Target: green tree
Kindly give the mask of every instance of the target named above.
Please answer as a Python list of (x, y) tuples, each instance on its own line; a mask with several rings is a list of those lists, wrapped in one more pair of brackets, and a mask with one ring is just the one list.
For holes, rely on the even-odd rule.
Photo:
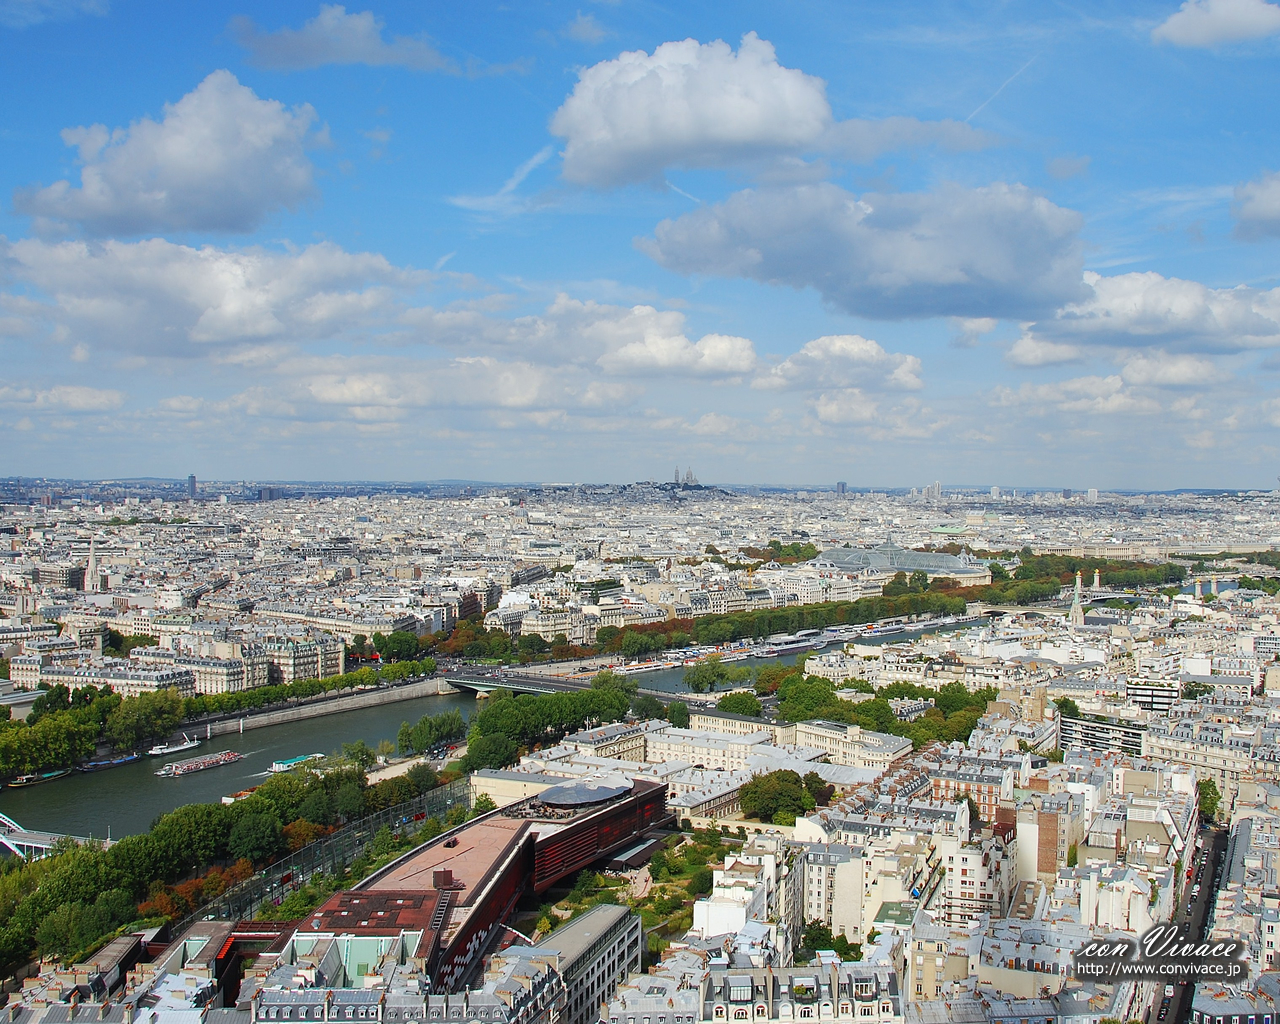
[(486, 813), (497, 809), (497, 806), (493, 799), (486, 793), (481, 793), (476, 799), (472, 809), (478, 813)]
[(513, 764), (518, 756), (518, 749), (513, 741), (506, 736), (501, 734), (474, 737), (468, 741), (467, 753), (457, 764), (458, 770), (467, 773), (483, 768), (501, 769)]
[(707, 866), (701, 866), (694, 870), (690, 876), (687, 886), (687, 890), (692, 896), (696, 896), (710, 893), (713, 887), (713, 873)]
[(1199, 801), (1200, 811), (1205, 818), (1214, 819), (1219, 806), (1221, 795), (1214, 779), (1205, 779), (1198, 782)]
[(762, 707), (760, 700), (754, 695), (747, 693), (732, 693), (720, 698), (717, 703), (717, 708), (725, 713), (754, 717), (759, 717)]
[(234, 859), (244, 858), (256, 864), (263, 863), (283, 851), (285, 844), (279, 819), (268, 813), (243, 814), (232, 828), (227, 840), (228, 851)]
[(378, 650), (384, 659), (394, 662), (412, 660), (416, 659), (419, 648), (418, 639), (415, 634), (407, 631), (399, 630), (393, 632), (387, 637), (384, 646)]
[(347, 821), (360, 817), (364, 811), (365, 801), (364, 792), (356, 782), (345, 782), (338, 789), (334, 798), (334, 807), (337, 814)]
[(418, 794), (422, 794), (438, 788), (441, 784), (438, 773), (430, 764), (419, 763), (412, 766), (407, 772), (405, 777), (411, 783)]
[(741, 683), (751, 677), (751, 670), (745, 667), (724, 665), (718, 655), (711, 655), (685, 670), (683, 681), (687, 688), (694, 692), (706, 692), (720, 685)]
[(690, 717), (687, 704), (681, 701), (674, 701), (666, 707), (666, 718), (671, 725), (677, 728), (683, 728), (687, 729), (689, 727)]
[(790, 824), (794, 824), (794, 818), (816, 808), (816, 802), (813, 796), (806, 788), (802, 779), (795, 771), (780, 770), (754, 777), (740, 788), (740, 805), (744, 817), (757, 819), (764, 822), (785, 823), (777, 821), (778, 815), (791, 816)]
[(342, 743), (342, 756), (366, 772), (376, 763), (376, 754), (363, 739), (350, 743)]
[(661, 719), (664, 715), (664, 707), (657, 698), (647, 694), (639, 694), (632, 699), (631, 706), (631, 713), (636, 717), (643, 720), (654, 719)]
[(1078, 704), (1071, 698), (1063, 696), (1054, 700), (1054, 703), (1063, 717), (1072, 718), (1078, 718), (1082, 717)]
[(597, 673), (591, 680), (592, 689), (618, 692), (624, 695), (629, 699), (634, 697), (638, 690), (638, 682), (624, 674), (605, 669)]
[(298, 817), (318, 825), (327, 826), (333, 822), (335, 813), (333, 799), (322, 789), (311, 793), (302, 802), (299, 806), (297, 812)]

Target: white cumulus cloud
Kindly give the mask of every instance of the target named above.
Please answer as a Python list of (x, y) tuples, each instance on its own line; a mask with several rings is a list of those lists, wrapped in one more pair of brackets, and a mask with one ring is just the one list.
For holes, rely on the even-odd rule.
[(914, 355), (888, 352), (876, 341), (857, 335), (823, 336), (807, 343), (799, 350), (757, 377), (752, 383), (754, 388), (774, 390), (808, 390), (850, 387), (871, 382), (890, 389), (915, 390), (923, 386), (919, 375), (922, 367), (921, 361)]
[(1082, 258), (1078, 233), (1082, 218), (1019, 185), (997, 184), (975, 190), (951, 184), (929, 193), (855, 195), (831, 183), (742, 191), (722, 202), (658, 224), (654, 237), (636, 243), (662, 266), (680, 273), (746, 277), (770, 283), (815, 288), (830, 302), (851, 313), (881, 318), (1035, 316), (1085, 295), (1080, 279)]
[(651, 53), (632, 50), (583, 70), (573, 91), (551, 119), (551, 133), (565, 139), (563, 174), (569, 181), (601, 187), (659, 179), (666, 167), (712, 167), (821, 150), (866, 161), (887, 150), (930, 143), (963, 150), (987, 144), (987, 136), (959, 122), (921, 122), (911, 118), (834, 122), (822, 79), (779, 65), (773, 45), (752, 32), (743, 37), (736, 53), (723, 40), (702, 44), (693, 39), (663, 43)]
[(1214, 48), (1225, 44), (1266, 37), (1280, 32), (1280, 6), (1261, 0), (1184, 0), (1179, 10), (1152, 31), (1152, 39), (1184, 47)]
[(1046, 341), (1029, 335), (1024, 335), (1017, 339), (1006, 355), (1006, 360), (1014, 365), (1024, 367), (1036, 367), (1074, 362), (1082, 357), (1083, 351), (1077, 346)]
[(426, 36), (383, 38), (384, 22), (369, 11), (349, 14), (341, 4), (324, 4), (316, 17), (306, 22), (300, 29), (284, 28), (274, 32), (262, 31), (250, 18), (242, 17), (232, 20), (231, 29), (238, 43), (249, 52), (250, 62), (260, 67), (282, 70), (297, 70), (333, 65), (401, 66), (412, 70), (457, 72), (457, 64), (442, 55)]
[(82, 168), (79, 188), (64, 179), (46, 187), (21, 190), (14, 196), (17, 211), (46, 220), (80, 224), (89, 234), (104, 235), (170, 230), (248, 231), (257, 226), (278, 207), (295, 207), (312, 193), (312, 166), (304, 148), (316, 114), (308, 104), (290, 110), (277, 101), (260, 99), (226, 70), (214, 71), (176, 104), (168, 104), (160, 122), (144, 117), (127, 128), (109, 129), (103, 125), (65, 129), (61, 136), (68, 145), (78, 147)]
[(1064, 344), (1091, 344), (1121, 348), (1159, 347), (1194, 352), (1233, 352), (1280, 346), (1280, 289), (1260, 290), (1245, 287), (1214, 289), (1197, 282), (1163, 276), (1155, 272), (1131, 273), (1106, 277), (1087, 271), (1083, 277), (1090, 294), (1085, 300), (1064, 305), (1052, 318), (1034, 322), (1029, 331), (1036, 339)]

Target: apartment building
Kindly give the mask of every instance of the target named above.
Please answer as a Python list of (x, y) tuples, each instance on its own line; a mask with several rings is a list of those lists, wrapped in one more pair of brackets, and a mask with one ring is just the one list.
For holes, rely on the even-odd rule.
[(555, 954), (554, 965), (565, 985), (565, 1003), (558, 1024), (591, 1024), (599, 1019), (601, 1005), (613, 998), (619, 985), (640, 968), (643, 930), (640, 918), (624, 906), (598, 905), (558, 929), (538, 944), (537, 949)]
[(975, 767), (959, 761), (951, 761), (931, 770), (930, 774), (933, 798), (941, 802), (952, 802), (968, 797), (976, 802), (981, 820), (991, 822), (996, 820), (996, 813), (1002, 802), (1013, 800), (1016, 772), (1012, 766), (994, 767)]
[(1166, 719), (1153, 721), (1143, 735), (1141, 754), (1194, 768), (1198, 777), (1214, 779), (1226, 803), (1232, 799), (1241, 779), (1253, 772), (1257, 766), (1255, 756), (1261, 738), (1258, 730), (1229, 722), (1190, 718), (1174, 720)]
[(269, 666), (269, 681), (275, 684), (290, 683), (296, 680), (320, 679), (343, 674), (345, 670), (345, 645), (339, 640), (322, 638), (311, 640), (294, 640), (272, 641), (261, 646)]
[(195, 679), (193, 673), (185, 667), (152, 667), (141, 665), (128, 659), (103, 659), (92, 663), (35, 665), (34, 687), (49, 687), (60, 683), (72, 690), (87, 686), (110, 686), (114, 692), (123, 697), (132, 697), (167, 689), (174, 689), (183, 697), (195, 695)]
[(840, 1024), (903, 1024), (903, 1010), (896, 972), (887, 963), (842, 963), (837, 965), (802, 968), (796, 967), (749, 971), (715, 966), (709, 971), (703, 989), (701, 1022), (708, 1024), (726, 1024), (733, 1021), (810, 1020), (836, 1021)]
[(717, 710), (690, 711), (690, 728), (740, 736), (754, 734), (762, 730), (769, 732), (773, 744), (779, 746), (796, 744), (796, 727), (794, 723), (780, 722), (729, 713)]
[(1144, 754), (1143, 739), (1148, 727), (1147, 723), (1097, 715), (1081, 717), (1060, 716), (1059, 723), (1060, 742), (1062, 749), (1080, 748), (1097, 751), (1121, 751), (1135, 755)]
[(771, 734), (764, 730), (737, 736), (724, 733), (673, 727), (652, 732), (647, 738), (645, 759), (650, 762), (680, 760), (703, 768), (733, 771), (745, 768), (756, 747), (771, 743)]
[(912, 751), (911, 741), (904, 738), (862, 729), (859, 725), (819, 720), (796, 723), (795, 741), (798, 745), (815, 747), (824, 751), (832, 763), (884, 771), (895, 761)]
[(1016, 830), (1013, 825), (996, 826), (990, 834), (960, 845), (953, 852), (948, 850), (941, 885), (942, 920), (949, 926), (958, 926), (985, 915), (989, 918), (1002, 918), (1007, 911), (1016, 881)]

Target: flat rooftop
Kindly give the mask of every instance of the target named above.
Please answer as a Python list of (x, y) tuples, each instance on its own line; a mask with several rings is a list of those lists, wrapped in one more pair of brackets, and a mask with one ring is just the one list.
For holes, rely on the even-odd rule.
[(460, 830), (451, 837), (457, 841), (455, 846), (446, 846), (444, 841), (435, 841), (393, 865), (389, 871), (378, 876), (365, 887), (365, 891), (394, 890), (432, 890), (434, 886), (434, 871), (447, 869), (452, 872), (454, 883), (463, 890), (455, 899), (455, 906), (469, 905), (491, 872), (528, 831), (531, 822), (494, 815)]
[(435, 890), (424, 891), (380, 889), (376, 891), (343, 891), (335, 894), (299, 926), (299, 931), (396, 935), (403, 931), (427, 931), (440, 894)]

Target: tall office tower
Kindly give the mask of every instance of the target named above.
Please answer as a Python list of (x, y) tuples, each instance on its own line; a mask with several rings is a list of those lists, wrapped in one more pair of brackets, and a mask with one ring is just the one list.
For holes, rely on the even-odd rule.
[(187, 491), (189, 499), (194, 500), (196, 497), (197, 490), (196, 485), (196, 478), (194, 474), (190, 474), (187, 480)]
[(847, 491), (847, 483), (843, 481), (839, 481), (836, 485), (836, 493), (840, 495), (845, 495)]
[(1091, 503), (1096, 503), (1098, 499), (1098, 488), (1088, 488), (1088, 501)]
[(998, 499), (1001, 495), (1001, 491), (999, 486), (993, 485), (990, 489), (990, 497), (994, 499)]

